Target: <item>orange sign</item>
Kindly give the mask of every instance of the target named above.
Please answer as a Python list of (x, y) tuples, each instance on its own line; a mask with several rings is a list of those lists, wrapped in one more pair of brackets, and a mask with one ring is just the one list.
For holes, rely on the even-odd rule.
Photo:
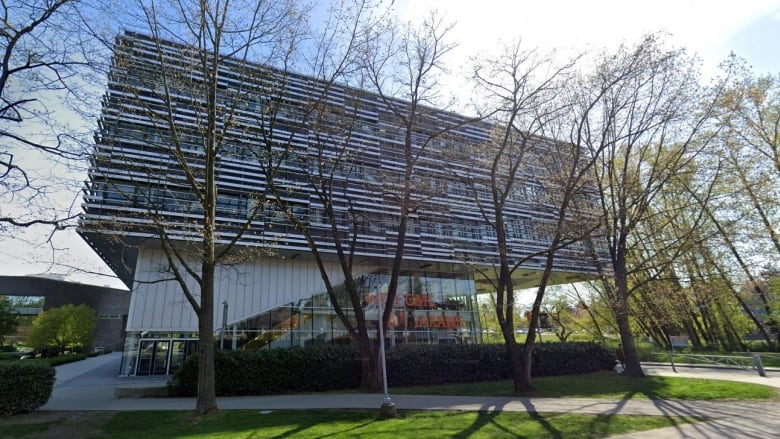
[(430, 315), (414, 315), (415, 328), (437, 328), (456, 329), (462, 326), (461, 316), (458, 314), (452, 316), (430, 314)]
[[(408, 294), (401, 294), (397, 295), (394, 301), (394, 307), (423, 308), (435, 308), (436, 304), (431, 295), (415, 295), (410, 293)], [(369, 294), (366, 301), (368, 306), (377, 305), (377, 294)], [(384, 305), (387, 298), (387, 294), (382, 294), (381, 297)]]

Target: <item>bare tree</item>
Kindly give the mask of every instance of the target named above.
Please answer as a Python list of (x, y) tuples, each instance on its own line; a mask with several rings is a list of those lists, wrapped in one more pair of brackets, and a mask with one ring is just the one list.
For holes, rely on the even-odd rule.
[[(148, 35), (132, 34), (116, 38), (110, 77), (114, 84), (108, 96), (92, 174), (106, 176), (104, 181), (93, 181), (92, 193), (102, 193), (128, 207), (126, 217), (138, 216), (123, 223), (109, 223), (104, 233), (115, 234), (117, 229), (144, 241), (151, 238), (160, 247), (167, 262), (161, 281), (175, 280), (197, 317), (199, 340), (198, 392), (195, 410), (201, 416), (217, 410), (214, 375), (215, 275), (218, 266), (234, 263), (256, 254), (237, 246), (259, 212), (263, 212), (266, 195), (261, 187), (256, 194), (232, 193), (229, 159), (247, 158), (247, 140), (261, 137), (262, 127), (242, 122), (254, 114), (263, 96), (261, 85), (278, 79), (253, 63), (285, 64), (291, 57), (301, 35), (306, 12), (289, 2), (261, 1), (139, 1), (133, 4), (125, 18)], [(137, 139), (145, 144), (145, 153), (139, 153), (138, 148), (124, 148), (122, 142)]]
[(434, 179), (427, 178), (422, 168), (441, 159), (445, 154), (442, 150), (441, 142), (450, 132), (476, 120), (462, 117), (442, 117), (443, 111), (432, 111), (431, 107), (442, 107), (440, 75), (446, 72), (444, 59), (456, 46), (448, 42), (448, 36), (453, 27), (435, 12), (431, 12), (417, 27), (410, 23), (403, 26), (397, 26), (374, 40), (363, 60), (363, 66), (370, 89), (377, 93), (387, 112), (387, 123), (395, 127), (392, 134), (403, 141), (392, 152), (400, 166), (381, 187), (382, 194), (391, 210), (397, 232), (395, 239), (386, 297), (383, 304), (382, 324), (386, 326), (396, 301), (404, 258), (408, 231), (413, 228), (412, 217), (425, 208), (435, 197), (445, 195), (446, 189), (436, 184), (443, 177), (439, 175)]
[(3, 1), (0, 5), (2, 28), (0, 32), (0, 185), (0, 195), (3, 205), (0, 209), (0, 228), (45, 225), (58, 229), (70, 226), (77, 213), (68, 210), (68, 205), (52, 210), (52, 201), (48, 196), (57, 189), (54, 184), (61, 176), (57, 173), (42, 176), (37, 168), (40, 160), (55, 163), (63, 170), (82, 157), (80, 123), (77, 114), (69, 110), (84, 110), (83, 103), (90, 96), (86, 87), (92, 76), (91, 39), (88, 33), (81, 32), (78, 1), (73, 0), (33, 0), (29, 1)]
[[(271, 208), (280, 214), (292, 228), (291, 233), (302, 236), (320, 273), (330, 302), (341, 324), (357, 347), (361, 360), (361, 389), (376, 390), (381, 386), (377, 344), (379, 339), (371, 336), (372, 324), (366, 314), (367, 298), (364, 293), (369, 289), (356, 259), (357, 252), (366, 250), (373, 238), (366, 239), (368, 223), (374, 221), (377, 228), (380, 219), (360, 207), (361, 198), (383, 196), (378, 182), (383, 179), (372, 158), (376, 152), (374, 147), (360, 137), (369, 128), (359, 114), (368, 111), (365, 99), (371, 99), (365, 92), (347, 85), (361, 86), (361, 58), (372, 42), (387, 29), (388, 11), (363, 0), (339, 5), (329, 10), (328, 20), (316, 40), (305, 67), (318, 82), (308, 85), (306, 102), (297, 104), (296, 109), (308, 134), (305, 146), (296, 145), (291, 137), (289, 124), (278, 118), (278, 107), (264, 113), (263, 149), (256, 156), (266, 179)], [(335, 257), (339, 267), (338, 274), (333, 273), (326, 264)], [(297, 174), (295, 187), (291, 187), (284, 176), (290, 172)], [(306, 194), (307, 202), (301, 205), (301, 192)], [(285, 87), (282, 83), (278, 94), (285, 94)]]
[[(498, 57), (478, 64), (475, 70), (475, 78), (488, 103), (487, 111), (496, 125), (494, 140), (487, 144), (479, 144), (473, 153), (482, 164), (471, 169), (490, 169), (488, 175), (479, 175), (469, 172), (461, 175), (475, 194), (475, 201), (487, 226), (495, 231), (497, 257), (488, 261), (475, 261), (474, 268), (490, 281), (497, 294), (496, 310), (503, 334), (516, 391), (525, 392), (533, 390), (530, 373), (532, 356), (543, 298), (556, 264), (556, 258), (565, 252), (570, 257), (585, 256), (584, 251), (568, 248), (592, 235), (599, 224), (589, 212), (594, 194), (588, 188), (593, 159), (587, 157), (579, 144), (554, 139), (568, 139), (569, 131), (561, 131), (570, 107), (565, 84), (573, 78), (574, 61), (558, 66), (553, 63), (550, 56), (522, 50), (519, 42), (507, 47)], [(517, 273), (528, 261), (544, 258), (544, 269), (540, 275), (522, 356), (515, 340), (514, 305)], [(531, 227), (538, 243), (524, 249), (515, 242), (528, 236), (521, 218), (512, 218), (519, 202), (527, 204), (537, 217)]]

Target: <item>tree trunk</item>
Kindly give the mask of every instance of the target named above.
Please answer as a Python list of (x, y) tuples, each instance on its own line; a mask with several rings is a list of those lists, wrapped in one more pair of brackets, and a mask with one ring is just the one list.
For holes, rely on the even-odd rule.
[(615, 316), (618, 327), (625, 356), (625, 366), (624, 375), (631, 377), (641, 378), (645, 377), (640, 365), (637, 354), (633, 336), (631, 332), (628, 309), (628, 287), (625, 264), (625, 259), (619, 257), (615, 269), (616, 294), (614, 306), (615, 306)]
[(627, 318), (618, 318), (617, 321), (618, 326), (625, 356), (625, 368), (624, 375), (632, 377), (641, 378), (645, 377), (640, 365), (637, 354), (633, 336), (630, 330)]
[(745, 351), (745, 346), (733, 325), (730, 317), (728, 313), (726, 313), (720, 301), (716, 301), (716, 306), (718, 313), (717, 320), (722, 321), (724, 329), (724, 345), (725, 350), (730, 351), (740, 350)]
[[(688, 317), (686, 316), (683, 321), (682, 324), (685, 332), (691, 341), (693, 350), (700, 350), (704, 347), (699, 336), (699, 333), (693, 323), (695, 317)], [(698, 322), (696, 320), (698, 327)]]
[(214, 274), (215, 268), (214, 264), (203, 263), (202, 267), (201, 296), (201, 308), (198, 316), (199, 324), (199, 344), (198, 351), (199, 355), (198, 372), (198, 388), (195, 412), (199, 415), (205, 415), (218, 411), (217, 401), (216, 403), (214, 356), (214, 324), (213, 320), (214, 310)]
[[(537, 330), (534, 321), (538, 321), (538, 317), (533, 317), (530, 322), (528, 331), (521, 358), (522, 362), (522, 365), (519, 370), (520, 374), (520, 380), (515, 380), (515, 392), (532, 392), (536, 390), (535, 386), (532, 383), (532, 368), (533, 350), (535, 345), (536, 331)], [(515, 348), (518, 353), (519, 357), (519, 349)]]
[(380, 371), (379, 356), (379, 350), (370, 348), (372, 343), (370, 337), (360, 337), (358, 343), (361, 367), (361, 376), (360, 389), (364, 392), (374, 392), (381, 389)]
[(531, 377), (530, 370), (525, 370), (523, 366), (524, 362), (525, 352), (521, 355), (519, 346), (514, 338), (514, 334), (510, 337), (505, 337), (505, 344), (510, 374), (512, 377), (514, 385), (514, 392), (517, 394), (531, 392), (535, 390), (531, 382)]

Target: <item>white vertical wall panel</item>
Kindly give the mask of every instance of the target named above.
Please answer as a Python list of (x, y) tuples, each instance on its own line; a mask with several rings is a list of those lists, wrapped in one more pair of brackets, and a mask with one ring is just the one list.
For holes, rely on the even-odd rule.
[[(324, 292), (324, 284), (314, 261), (285, 260), (276, 258), (265, 258), (230, 266), (218, 267), (215, 277), (215, 330), (222, 325), (224, 300), (228, 303), (228, 324), (240, 321), (277, 307), (308, 298), (316, 293)], [(197, 319), (179, 284), (173, 280), (161, 281), (160, 278), (171, 277), (166, 271), (168, 264), (162, 251), (142, 248), (139, 252), (127, 326), (129, 331), (197, 332)], [(343, 275), (338, 263), (330, 263), (326, 265), (332, 284), (337, 285), (343, 281)], [(199, 291), (194, 279), (188, 279), (187, 285), (199, 299)], [(372, 267), (361, 267), (363, 272), (373, 271)]]

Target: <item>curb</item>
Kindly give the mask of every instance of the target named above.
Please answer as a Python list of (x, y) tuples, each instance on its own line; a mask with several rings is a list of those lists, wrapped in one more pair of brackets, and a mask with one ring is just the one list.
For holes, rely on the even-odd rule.
[(114, 394), (117, 399), (146, 398), (165, 398), (170, 396), (167, 387), (156, 386), (156, 387), (116, 387)]

